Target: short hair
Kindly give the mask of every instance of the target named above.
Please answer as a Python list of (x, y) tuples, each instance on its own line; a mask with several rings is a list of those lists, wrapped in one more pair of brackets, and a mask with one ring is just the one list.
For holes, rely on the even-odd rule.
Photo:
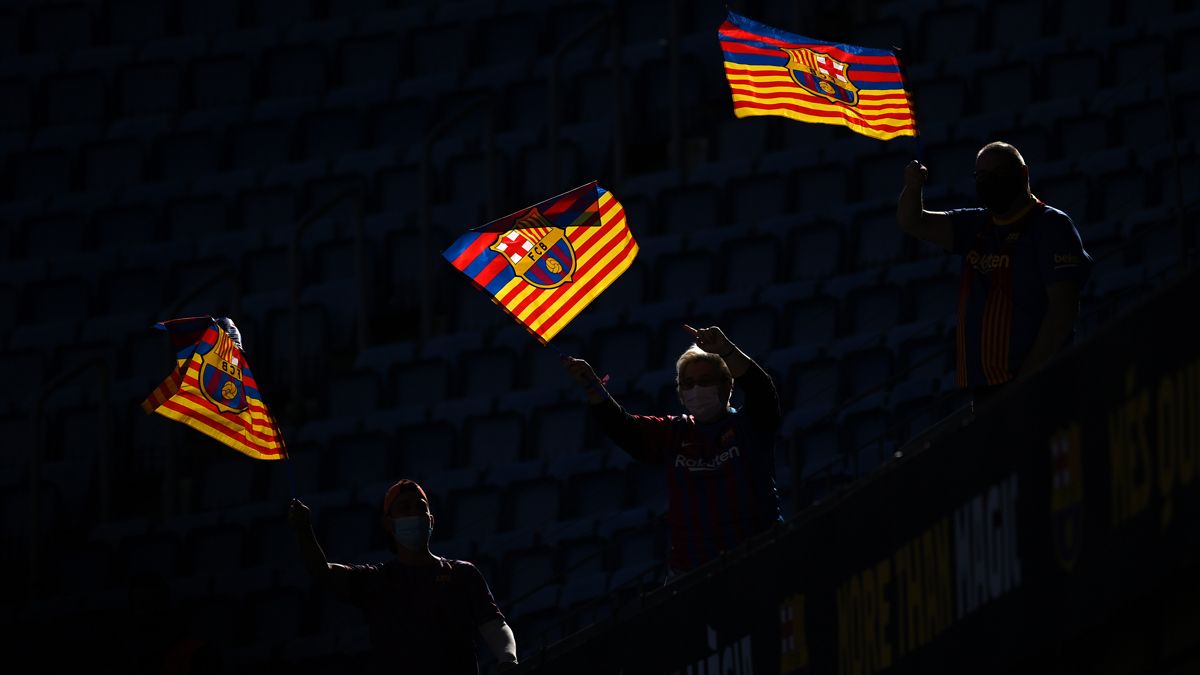
[(1001, 141), (995, 141), (987, 144), (981, 148), (977, 154), (977, 158), (986, 153), (992, 153), (1005, 156), (1018, 168), (1026, 166), (1025, 160), (1017, 148), (1009, 143)]
[(402, 491), (412, 491), (418, 494), (428, 505), (429, 501), (425, 492), (421, 486), (413, 480), (407, 479), (401, 479), (392, 485), (385, 494), (382, 504), (382, 511), (385, 516), (390, 512), (390, 507), (397, 497)]
[(677, 361), (676, 366), (677, 373), (676, 378), (676, 385), (679, 386), (679, 376), (688, 364), (699, 361), (707, 361), (712, 363), (722, 375), (724, 382), (729, 383), (733, 380), (732, 374), (727, 364), (721, 356), (700, 349), (697, 345), (693, 344), (681, 354)]

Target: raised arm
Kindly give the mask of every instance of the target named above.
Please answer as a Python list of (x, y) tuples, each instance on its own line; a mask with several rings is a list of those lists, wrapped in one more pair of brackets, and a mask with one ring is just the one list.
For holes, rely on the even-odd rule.
[(312, 528), (310, 510), (303, 502), (294, 498), (289, 505), (288, 520), (300, 549), (300, 553), (305, 569), (314, 580), (325, 582), (330, 578), (330, 566)]
[(939, 246), (948, 252), (954, 250), (953, 229), (950, 218), (946, 213), (925, 210), (923, 204), (923, 188), (928, 176), (928, 169), (918, 161), (914, 160), (904, 168), (904, 186), (898, 200), (897, 217), (898, 226), (904, 233)]
[(745, 404), (743, 410), (768, 428), (776, 426), (781, 422), (781, 416), (778, 395), (772, 379), (756, 362), (739, 348), (716, 326), (701, 329), (697, 329), (685, 324), (684, 329), (690, 333), (697, 346), (706, 351), (722, 357), (735, 381), (745, 393)]

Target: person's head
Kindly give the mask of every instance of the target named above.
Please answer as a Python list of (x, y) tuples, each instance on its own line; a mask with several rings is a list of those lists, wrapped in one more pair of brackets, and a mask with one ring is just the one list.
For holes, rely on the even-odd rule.
[(725, 361), (718, 355), (706, 352), (693, 345), (681, 354), (677, 361), (677, 390), (680, 400), (688, 411), (700, 422), (706, 422), (718, 419), (727, 412), (733, 384), (733, 377)]
[(382, 525), (397, 547), (413, 552), (426, 551), (435, 521), (425, 492), (419, 484), (409, 479), (401, 479), (394, 484), (386, 491), (382, 504)]
[(992, 142), (982, 147), (977, 155), (975, 171), (976, 189), (981, 205), (987, 208), (994, 214), (1006, 214), (1023, 198), (1030, 194), (1028, 168), (1020, 152), (1013, 145), (1003, 142)]

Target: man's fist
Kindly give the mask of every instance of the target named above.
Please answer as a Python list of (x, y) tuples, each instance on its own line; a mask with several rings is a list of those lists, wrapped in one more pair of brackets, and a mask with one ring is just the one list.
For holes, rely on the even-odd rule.
[(585, 387), (598, 383), (599, 379), (590, 365), (586, 361), (567, 356), (562, 357), (563, 364), (568, 373), (580, 386)]
[(922, 188), (926, 183), (928, 176), (928, 169), (917, 160), (913, 160), (905, 167), (904, 174), (904, 181), (905, 187), (917, 189)]

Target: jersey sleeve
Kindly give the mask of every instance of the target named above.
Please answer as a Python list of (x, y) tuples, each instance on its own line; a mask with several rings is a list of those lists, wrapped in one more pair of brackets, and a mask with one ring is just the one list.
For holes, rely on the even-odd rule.
[(455, 561), (456, 575), (466, 596), (475, 625), (480, 625), (496, 619), (505, 621), (505, 617), (499, 608), (484, 578), (478, 568), (466, 561)]
[(1089, 275), (1092, 260), (1084, 248), (1078, 231), (1070, 217), (1061, 211), (1049, 208), (1040, 224), (1037, 239), (1038, 271), (1045, 286), (1062, 281), (1074, 281), (1082, 287)]
[(360, 565), (335, 564), (330, 566), (329, 574), (327, 578), (328, 587), (338, 598), (355, 605), (361, 605), (373, 594), (372, 581), (378, 576), (379, 570), (377, 566), (368, 564)]
[(975, 208), (964, 208), (947, 211), (946, 215), (950, 218), (953, 239), (952, 252), (958, 255), (965, 255), (972, 247), (979, 232), (986, 220), (985, 209)]
[(592, 412), (601, 430), (616, 444), (638, 461), (657, 464), (677, 445), (677, 431), (675, 418), (650, 416), (631, 415), (612, 399), (605, 402), (591, 406)]
[(735, 383), (742, 388), (745, 395), (745, 401), (740, 412), (747, 414), (757, 428), (769, 432), (777, 431), (781, 421), (780, 405), (777, 391), (772, 378), (755, 362), (751, 360), (751, 367)]

